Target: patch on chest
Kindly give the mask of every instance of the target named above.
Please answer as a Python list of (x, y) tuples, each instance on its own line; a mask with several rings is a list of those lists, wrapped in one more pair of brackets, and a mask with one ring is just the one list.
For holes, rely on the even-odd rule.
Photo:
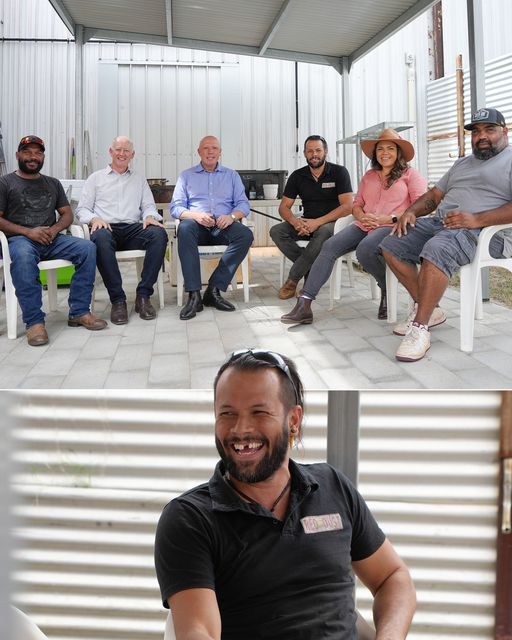
[(331, 514), (308, 516), (301, 519), (301, 523), (306, 534), (311, 534), (329, 531), (341, 530), (343, 529), (343, 525), (341, 517), (339, 513)]
[(321, 184), (322, 188), (331, 188), (335, 187), (335, 182), (325, 182)]

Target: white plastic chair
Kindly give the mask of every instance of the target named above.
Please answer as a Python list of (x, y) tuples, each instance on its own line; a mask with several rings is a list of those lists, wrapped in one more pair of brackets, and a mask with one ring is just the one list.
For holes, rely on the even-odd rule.
[[(199, 245), (198, 248), (200, 260), (211, 260), (222, 256), (228, 245)], [(242, 283), (244, 294), (244, 302), (249, 302), (249, 251), (240, 265), (242, 272)], [(184, 281), (181, 263), (179, 256), (176, 262), (177, 303), (177, 306), (181, 307), (183, 303), (183, 297)], [(173, 250), (178, 257), (178, 250), (178, 236), (179, 220), (176, 220), (176, 234), (175, 247)], [(238, 286), (236, 275), (232, 278), (231, 286), (233, 290), (237, 290)], [(245, 219), (241, 222), (250, 227), (254, 225)]]
[(22, 640), (48, 640), (48, 638), (27, 615), (15, 607), (11, 605), (10, 610), (11, 614), (10, 618), (11, 626), (11, 632), (12, 638)]
[[(460, 350), (466, 352), (473, 352), (474, 330), (475, 318), (479, 320), (483, 319), (483, 309), (481, 287), (481, 269), (491, 266), (504, 268), (512, 272), (512, 258), (493, 258), (489, 253), (489, 243), (494, 234), (503, 229), (512, 228), (512, 224), (503, 224), (484, 227), (479, 235), (475, 257), (470, 264), (461, 267), (460, 272)], [(396, 322), (397, 318), (398, 294), (398, 280), (388, 266), (386, 272), (388, 315), (388, 322)], [(413, 302), (410, 298), (409, 310), (412, 308)]]
[[(354, 287), (353, 261), (356, 261), (356, 252), (352, 251), (339, 257), (336, 261), (329, 281), (330, 293), (330, 302), (329, 309), (334, 308), (334, 300), (340, 300), (341, 296), (341, 275), (342, 261), (346, 262), (350, 287)], [(352, 215), (337, 219), (335, 224), (334, 235), (344, 228), (353, 223), (354, 219)], [(377, 281), (368, 273), (372, 299), (378, 299), (379, 295)]]
[[(6, 235), (0, 231), (0, 242), (2, 249), (2, 254), (3, 280), (5, 291), (5, 296), (7, 327), (7, 335), (9, 339), (17, 339), (17, 324), (18, 302), (12, 280), (10, 269), (11, 262), (8, 241)], [(49, 311), (57, 311), (57, 269), (64, 267), (74, 266), (71, 261), (62, 259), (55, 259), (53, 260), (46, 260), (38, 262), (38, 267), (40, 271), (46, 271), (47, 279), (47, 285), (49, 304)], [(81, 228), (77, 225), (71, 225), (69, 229), (72, 235), (78, 237), (83, 237)]]
[[(138, 250), (126, 250), (116, 251), (115, 255), (118, 262), (135, 261), (137, 279), (140, 280), (146, 251), (142, 249)], [(159, 272), (156, 284), (159, 298), (159, 304), (160, 310), (164, 308), (164, 280), (163, 263)], [(90, 230), (87, 224), (82, 224), (81, 227), (84, 238), (90, 240)], [(92, 308), (94, 308), (96, 285), (94, 286), (92, 297)]]
[(481, 269), (492, 266), (505, 268), (512, 273), (512, 258), (493, 258), (489, 253), (489, 243), (494, 234), (503, 229), (512, 228), (512, 224), (503, 224), (484, 227), (479, 235), (476, 253), (472, 262), (462, 267), (460, 271), (460, 349), (465, 352), (473, 352), (474, 328), (475, 317), (479, 320), (483, 319), (483, 309), (481, 287)]

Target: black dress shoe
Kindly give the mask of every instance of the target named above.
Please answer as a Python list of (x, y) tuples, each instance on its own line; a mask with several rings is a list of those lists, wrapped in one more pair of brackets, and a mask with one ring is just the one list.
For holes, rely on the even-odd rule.
[(208, 286), (203, 296), (203, 304), (206, 306), (212, 306), (221, 311), (234, 311), (235, 307), (233, 304), (226, 300), (222, 297), (218, 288)]
[(379, 307), (378, 312), (378, 319), (381, 320), (387, 320), (388, 315), (387, 314), (387, 298), (386, 293), (385, 291), (381, 291), (381, 298)]
[(125, 300), (112, 303), (111, 310), (111, 321), (113, 324), (120, 325), (126, 324), (128, 322), (128, 318), (127, 305)]
[(135, 305), (135, 310), (139, 315), (141, 319), (147, 320), (151, 320), (156, 318), (156, 312), (149, 298), (144, 297), (136, 296)]
[(197, 313), (203, 311), (203, 306), (201, 298), (201, 295), (199, 291), (193, 291), (189, 293), (189, 298), (185, 306), (181, 309), (180, 314), (180, 320), (187, 320), (195, 317)]

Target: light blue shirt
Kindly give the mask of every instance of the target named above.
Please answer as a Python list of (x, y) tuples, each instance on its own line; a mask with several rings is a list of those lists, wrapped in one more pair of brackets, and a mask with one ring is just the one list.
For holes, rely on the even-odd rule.
[(206, 171), (200, 163), (182, 172), (178, 178), (174, 191), (170, 207), (171, 216), (178, 219), (184, 211), (193, 211), (209, 213), (216, 218), (225, 214), (230, 214), (234, 211), (240, 211), (246, 218), (249, 214), (250, 207), (241, 178), (238, 173), (219, 164), (213, 172)]
[(85, 182), (77, 209), (76, 215), (80, 222), (88, 224), (94, 217), (98, 217), (108, 223), (133, 223), (140, 222), (150, 216), (161, 222), (162, 218), (157, 211), (152, 193), (145, 178), (129, 169), (122, 174), (116, 173), (109, 164), (105, 169), (99, 170), (92, 174)]

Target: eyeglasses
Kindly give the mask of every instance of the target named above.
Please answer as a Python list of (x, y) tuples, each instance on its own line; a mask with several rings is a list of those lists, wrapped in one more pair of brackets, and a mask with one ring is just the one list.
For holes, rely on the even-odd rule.
[(246, 349), (235, 351), (227, 358), (223, 366), (225, 366), (239, 359), (243, 356), (248, 354), (252, 355), (255, 359), (262, 361), (281, 370), (285, 374), (293, 388), (295, 397), (296, 404), (301, 404), (298, 391), (295, 383), (292, 377), (289, 367), (284, 360), (281, 355), (275, 352), (259, 349)]

